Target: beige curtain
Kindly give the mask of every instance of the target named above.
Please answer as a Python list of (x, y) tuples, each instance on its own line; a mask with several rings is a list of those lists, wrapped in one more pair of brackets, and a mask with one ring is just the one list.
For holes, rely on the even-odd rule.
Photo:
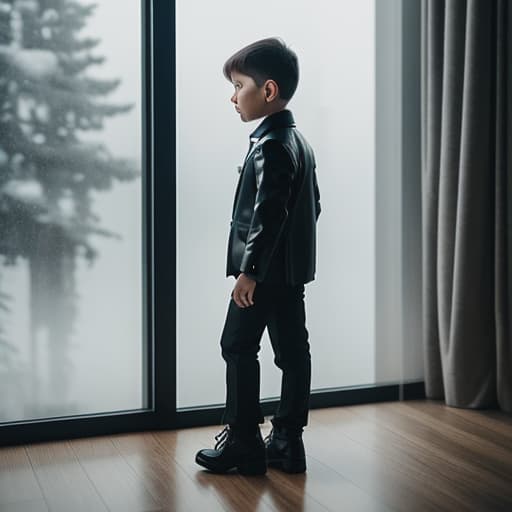
[(512, 413), (512, 214), (511, 123), (512, 115), (511, 38), (510, 33), (512, 5), (506, 0), (422, 0), (421, 68), (422, 106), (422, 144), (423, 338), (426, 394), (429, 399), (444, 399), (448, 406), (471, 408), (499, 408)]

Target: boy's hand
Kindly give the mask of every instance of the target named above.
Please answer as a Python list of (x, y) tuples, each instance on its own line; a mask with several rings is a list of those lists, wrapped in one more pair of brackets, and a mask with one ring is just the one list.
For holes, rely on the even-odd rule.
[(242, 272), (238, 277), (231, 295), (236, 304), (240, 307), (243, 308), (254, 304), (253, 299), (253, 295), (256, 284), (256, 281), (247, 276)]

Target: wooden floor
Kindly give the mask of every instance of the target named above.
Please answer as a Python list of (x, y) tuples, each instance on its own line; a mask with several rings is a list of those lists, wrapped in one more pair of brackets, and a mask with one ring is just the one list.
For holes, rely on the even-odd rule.
[[(223, 511), (348, 511), (451, 511), (512, 511), (512, 416), (496, 411), (459, 409), (445, 406), (441, 401), (420, 400), (358, 405), (310, 411), (310, 419), (303, 436), (306, 448), (308, 469), (306, 474), (292, 476), (270, 468), (265, 476), (244, 477), (237, 474), (217, 475), (202, 469), (193, 460), (198, 449), (214, 446), (214, 436), (223, 426), (205, 427), (175, 431), (160, 431), (0, 448), (0, 511), (20, 512), (176, 511), (208, 512)], [(268, 418), (261, 431), (264, 436), (270, 431)]]

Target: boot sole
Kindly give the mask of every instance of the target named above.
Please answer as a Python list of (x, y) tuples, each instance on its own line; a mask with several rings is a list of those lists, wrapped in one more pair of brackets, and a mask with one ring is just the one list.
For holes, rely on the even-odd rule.
[(203, 459), (198, 453), (195, 460), (198, 464), (213, 472), (223, 474), (227, 473), (236, 468), (239, 474), (246, 476), (255, 475), (262, 475), (266, 473), (267, 469), (267, 465), (264, 459), (251, 459), (229, 467), (219, 466), (209, 460)]
[(268, 459), (266, 464), (270, 467), (274, 468), (279, 469), (287, 473), (304, 473), (306, 470), (306, 459), (297, 459), (293, 460), (283, 459)]

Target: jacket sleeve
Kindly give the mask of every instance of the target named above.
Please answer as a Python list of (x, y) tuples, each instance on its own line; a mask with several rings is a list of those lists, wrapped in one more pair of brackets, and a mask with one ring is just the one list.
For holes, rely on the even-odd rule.
[[(314, 188), (315, 202), (315, 210), (316, 220), (318, 220), (318, 218), (321, 212), (320, 193), (317, 180), (317, 176), (314, 168), (313, 171)], [(316, 169), (316, 164), (315, 167)]]
[(262, 282), (267, 272), (271, 259), (283, 230), (288, 214), (288, 204), (291, 194), (291, 188), (295, 173), (293, 161), (288, 151), (282, 143), (274, 139), (269, 139), (254, 151), (254, 165), (257, 190), (252, 218), (241, 263), (241, 271), (258, 282)]

